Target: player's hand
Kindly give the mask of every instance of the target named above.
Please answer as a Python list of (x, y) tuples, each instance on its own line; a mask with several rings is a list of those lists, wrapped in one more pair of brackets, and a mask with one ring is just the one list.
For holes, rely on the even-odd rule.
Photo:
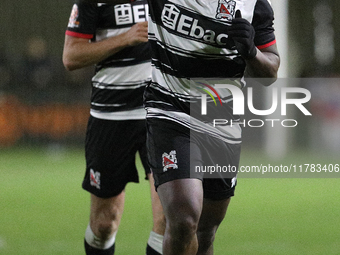
[(232, 24), (229, 28), (228, 33), (229, 37), (234, 41), (236, 48), (243, 58), (247, 59), (251, 59), (255, 57), (257, 53), (257, 50), (254, 43), (255, 31), (252, 25), (245, 19), (243, 19), (240, 10), (237, 10), (235, 14), (235, 18), (232, 20)]
[(148, 22), (146, 21), (144, 22), (137, 23), (130, 28), (126, 33), (127, 43), (130, 46), (134, 46), (144, 42), (147, 42), (148, 40)]

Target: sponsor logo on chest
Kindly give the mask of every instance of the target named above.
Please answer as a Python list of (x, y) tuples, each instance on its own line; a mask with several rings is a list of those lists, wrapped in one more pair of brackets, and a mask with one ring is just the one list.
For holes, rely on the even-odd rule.
[[(169, 30), (171, 30), (176, 34), (199, 41), (221, 47), (225, 47), (229, 45), (231, 40), (228, 37), (227, 30), (228, 26), (227, 23), (216, 22), (211, 18), (203, 16), (197, 13), (191, 12), (187, 10), (173, 4), (165, 4), (162, 11), (161, 19), (163, 26)], [(224, 19), (225, 15), (222, 15), (220, 19)]]

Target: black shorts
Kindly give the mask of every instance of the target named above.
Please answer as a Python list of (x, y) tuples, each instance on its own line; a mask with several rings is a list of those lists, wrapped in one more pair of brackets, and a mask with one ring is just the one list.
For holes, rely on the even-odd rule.
[[(209, 199), (218, 200), (225, 199), (233, 196), (236, 184), (236, 174), (239, 164), (241, 144), (230, 144), (201, 133), (195, 135), (187, 128), (172, 121), (156, 119), (157, 118), (147, 118), (147, 143), (149, 164), (155, 180), (155, 184), (156, 188), (160, 185), (169, 181), (188, 178), (196, 178), (202, 180), (203, 184), (204, 197)], [(201, 172), (196, 173), (194, 168), (198, 165), (212, 166), (217, 164), (226, 166), (230, 165), (237, 169), (233, 176), (227, 177), (223, 174), (218, 174), (211, 178), (210, 174)]]
[(147, 164), (146, 145), (146, 135), (145, 120), (122, 120), (117, 121), (98, 119), (90, 116), (88, 123), (85, 148), (86, 158), (86, 171), (82, 186), (86, 190), (95, 195), (102, 198), (108, 198), (120, 194), (124, 189), (128, 182), (139, 182), (138, 174), (136, 166), (136, 154), (138, 151), (146, 174), (151, 172)]

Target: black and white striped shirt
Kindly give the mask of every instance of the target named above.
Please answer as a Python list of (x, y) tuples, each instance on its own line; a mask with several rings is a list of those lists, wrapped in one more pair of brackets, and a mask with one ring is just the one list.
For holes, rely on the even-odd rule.
[[(149, 40), (152, 51), (152, 82), (147, 88), (145, 94), (145, 104), (147, 111), (147, 118), (159, 118), (174, 121), (191, 129), (200, 132), (204, 132), (230, 143), (241, 143), (241, 128), (238, 124), (215, 128), (196, 111), (200, 102), (202, 86), (213, 87), (217, 84), (232, 84), (241, 88), (245, 87), (243, 77), (246, 64), (237, 51), (232, 40), (228, 36), (228, 29), (235, 14), (236, 10), (240, 10), (243, 18), (247, 19), (255, 28), (255, 45), (260, 49), (265, 48), (275, 43), (275, 38), (273, 26), (273, 11), (268, 0), (149, 0), (150, 17), (149, 22)], [(232, 114), (232, 97), (228, 89), (215, 89), (221, 100), (222, 108), (215, 108), (215, 111), (223, 111), (227, 119), (237, 121), (238, 117)]]
[[(143, 94), (145, 87), (151, 80), (151, 60), (150, 45), (147, 43), (143, 43), (136, 46), (125, 48), (96, 65), (96, 72), (92, 79), (91, 115), (98, 118), (114, 120), (145, 119), (145, 110), (143, 106)], [(74, 5), (72, 11), (66, 33), (68, 35), (88, 39), (94, 41), (100, 41), (110, 37), (116, 36), (127, 31), (136, 23), (148, 20), (148, 5), (146, 0), (136, 1), (130, 3), (114, 5), (115, 4), (91, 3), (77, 0)]]

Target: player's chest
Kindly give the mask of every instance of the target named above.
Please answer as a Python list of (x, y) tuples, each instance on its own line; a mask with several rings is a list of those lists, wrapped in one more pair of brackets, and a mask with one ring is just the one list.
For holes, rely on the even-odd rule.
[(224, 23), (229, 23), (235, 17), (236, 10), (240, 10), (242, 12), (242, 16), (250, 22), (252, 18), (255, 5), (258, 0), (149, 0), (155, 8), (158, 13), (162, 16), (166, 16), (173, 20), (179, 17), (190, 19), (201, 16), (202, 17)]

